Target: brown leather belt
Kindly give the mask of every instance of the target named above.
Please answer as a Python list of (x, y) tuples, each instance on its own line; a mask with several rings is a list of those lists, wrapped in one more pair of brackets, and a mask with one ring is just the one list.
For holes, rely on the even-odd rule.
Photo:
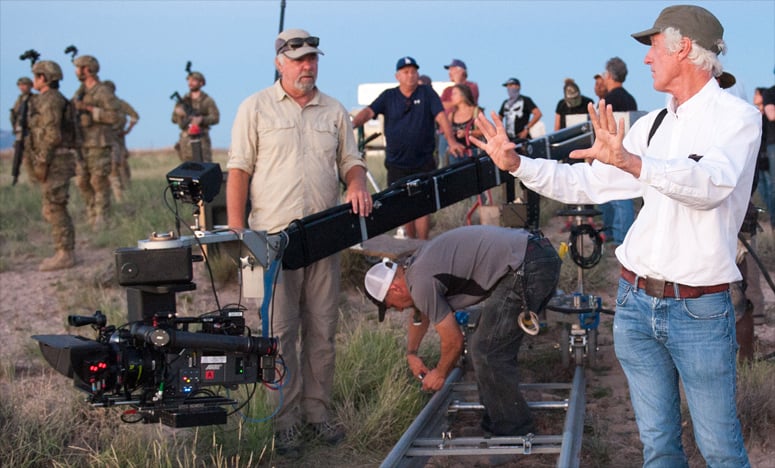
[(621, 273), (622, 278), (639, 289), (643, 289), (649, 296), (660, 298), (672, 298), (677, 297), (690, 299), (699, 297), (703, 295), (725, 291), (729, 289), (729, 284), (727, 283), (708, 286), (690, 286), (681, 284), (677, 284), (678, 296), (676, 296), (676, 283), (644, 277), (639, 277), (636, 285), (635, 281), (637, 274), (623, 267)]

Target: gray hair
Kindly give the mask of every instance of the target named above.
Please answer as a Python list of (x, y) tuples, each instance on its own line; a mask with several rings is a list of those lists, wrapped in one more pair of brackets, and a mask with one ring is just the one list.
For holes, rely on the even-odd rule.
[(611, 78), (615, 81), (621, 83), (625, 81), (628, 71), (625, 62), (618, 57), (614, 57), (609, 59), (607, 63), (605, 68)]
[[(689, 60), (700, 69), (711, 72), (714, 77), (718, 77), (723, 71), (723, 66), (720, 61), (717, 54), (700, 46), (695, 40), (692, 40), (692, 49), (688, 56)], [(662, 31), (665, 40), (664, 43), (665, 49), (671, 54), (678, 52), (681, 47), (680, 43), (683, 36), (677, 28), (669, 27)], [(721, 54), (725, 54), (727, 49), (725, 42), (720, 39), (718, 46)]]

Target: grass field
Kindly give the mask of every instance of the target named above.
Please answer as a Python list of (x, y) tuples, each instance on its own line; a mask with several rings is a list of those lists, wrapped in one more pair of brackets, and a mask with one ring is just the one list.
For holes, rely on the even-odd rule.
[[(343, 293), (340, 308), (333, 413), (349, 434), (344, 443), (335, 449), (310, 445), (302, 461), (290, 462), (273, 454), (270, 417), (275, 409), (264, 402), (265, 388), (260, 386), (249, 404), (224, 425), (175, 430), (160, 425), (124, 424), (119, 419), (125, 408), (93, 409), (83, 402), (83, 394), (70, 387), (70, 381), (48, 368), (29, 336), (47, 329), (47, 333), (76, 332), (64, 324), (67, 313), (102, 310), (111, 324), (123, 324), (126, 305), (123, 288), (117, 286), (112, 270), (112, 250), (131, 245), (153, 233), (174, 229), (173, 215), (163, 201), (166, 183), (164, 175), (179, 164), (173, 152), (134, 153), (130, 161), (134, 180), (124, 202), (115, 206), (112, 222), (105, 229), (93, 233), (85, 222), (82, 201), (72, 185), (70, 209), (75, 219), (79, 256), (88, 259), (105, 259), (67, 273), (42, 275), (34, 271), (41, 259), (52, 254), (47, 227), (40, 214), (40, 193), (24, 179), (15, 187), (10, 187), (9, 154), (0, 154), (0, 287), (4, 288), (0, 317), (22, 323), (6, 323), (5, 345), (0, 351), (0, 430), (0, 465), (26, 467), (147, 467), (376, 466), (422, 408), (429, 396), (420, 392), (407, 369), (404, 357), (405, 330), (400, 319), (389, 320), (377, 327), (375, 313), (358, 289), (369, 263), (361, 254), (343, 253)], [(760, 362), (740, 372), (740, 412), (747, 438), (758, 445), (771, 446), (775, 403), (775, 370), (770, 362)], [(585, 460), (598, 460), (589, 466), (624, 466), (617, 440), (597, 415), (589, 415), (585, 440)], [(434, 214), (433, 234), (461, 225), (469, 206), (467, 202), (454, 205)], [(589, 291), (610, 289), (611, 271), (618, 266), (609, 255), (600, 268), (588, 272), (585, 279)], [(526, 372), (547, 372), (558, 359), (553, 346), (536, 346)], [(201, 313), (208, 287), (180, 299), (182, 309), (189, 315)], [(775, 269), (775, 244), (772, 234), (762, 235), (758, 247), (769, 269)], [(215, 267), (218, 287), (235, 289), (231, 265), (228, 261)], [(576, 268), (568, 264), (563, 268), (560, 288), (570, 292), (577, 284)], [(439, 350), (431, 335), (420, 350), (427, 362), (435, 362)], [(19, 274), (32, 284), (11, 292), (3, 284)], [(45, 307), (24, 305), (22, 295), (34, 296), (51, 290), (41, 301)], [(611, 396), (611, 388), (603, 386), (591, 389), (592, 398), (602, 401)], [(378, 161), (368, 161), (371, 170), (384, 188), (384, 171)], [(541, 222), (547, 224), (559, 205), (546, 201)], [(238, 400), (247, 399), (249, 388), (241, 387), (230, 394)], [(225, 162), (225, 153), (217, 153), (215, 161)]]

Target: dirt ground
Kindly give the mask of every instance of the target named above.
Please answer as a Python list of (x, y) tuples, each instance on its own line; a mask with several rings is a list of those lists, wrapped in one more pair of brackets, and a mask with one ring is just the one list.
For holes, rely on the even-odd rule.
[[(629, 391), (626, 379), (614, 353), (612, 333), (613, 315), (601, 314), (598, 329), (598, 344), (593, 367), (585, 360), (586, 392), (586, 412), (581, 467), (628, 467), (642, 465), (642, 451), (634, 413), (629, 402)], [(573, 355), (569, 357), (571, 367), (562, 367), (557, 359), (545, 361), (547, 347), (559, 352), (562, 324), (551, 321), (557, 314), (550, 314), (548, 331), (534, 337), (527, 337), (523, 340), (519, 358), (522, 365), (522, 377), (524, 382), (571, 382)], [(503, 468), (542, 467), (556, 467), (557, 455), (466, 457), (456, 461), (438, 457), (431, 460), (428, 466), (452, 468), (498, 466)], [(603, 309), (614, 309), (616, 286), (620, 270), (612, 248), (606, 243), (601, 262), (595, 267), (598, 271), (589, 271), (584, 276), (604, 275), (585, 282), (585, 292), (602, 297)], [(775, 351), (775, 323), (771, 320), (767, 323), (755, 326), (755, 338), (756, 356), (765, 356)], [(564, 415), (546, 411), (535, 411), (538, 434), (562, 434)], [(766, 446), (747, 444), (752, 468), (772, 468), (774, 456), (771, 437)], [(543, 228), (543, 232), (551, 239), (556, 248), (569, 237), (561, 231), (562, 224), (556, 218)], [(769, 317), (775, 317), (775, 294), (762, 278), (762, 288)], [(690, 455), (690, 467), (706, 466), (697, 451), (686, 450)], [(547, 396), (525, 393), (526, 399), (533, 401)], [(533, 367), (529, 362), (538, 355), (541, 360), (539, 365)], [(688, 447), (692, 442), (685, 433), (683, 443)], [(589, 289), (589, 283), (610, 286)], [(473, 422), (469, 419), (463, 421), (461, 425)], [(464, 433), (467, 429), (457, 428)]]
[[(0, 350), (0, 363), (11, 365), (18, 371), (40, 369), (45, 364), (26, 358), (36, 346), (30, 335), (66, 333), (65, 318), (67, 314), (91, 315), (94, 310), (87, 310), (80, 305), (81, 293), (74, 285), (86, 278), (97, 284), (110, 285), (114, 259), (112, 249), (92, 249), (82, 240), (77, 247), (78, 262), (75, 268), (62, 272), (38, 272), (36, 267), (42, 258), (33, 256), (12, 258), (8, 270), (0, 273), (0, 332), (4, 342)], [(583, 466), (608, 466), (613, 467), (636, 466), (640, 464), (641, 450), (633, 413), (629, 401), (626, 381), (614, 355), (611, 334), (612, 316), (603, 314), (599, 328), (597, 363), (594, 369), (587, 369), (587, 386), (586, 427), (594, 433), (584, 435), (586, 441)], [(452, 466), (456, 467), (497, 464), (504, 466), (544, 466), (544, 462), (521, 460), (473, 460), (433, 462), (432, 466)], [(755, 326), (760, 355), (768, 353), (775, 349), (775, 323)], [(753, 467), (771, 467), (774, 454), (771, 442), (768, 447), (748, 447)], [(606, 268), (607, 284), (614, 285), (619, 272), (611, 249), (606, 249), (600, 268)], [(557, 247), (568, 235), (561, 233), (559, 220), (544, 230)], [(613, 308), (615, 286), (588, 292), (602, 296), (604, 308)], [(200, 281), (200, 290), (194, 294), (196, 302), (209, 300), (209, 285)], [(775, 296), (763, 280), (762, 287), (769, 310), (775, 309)], [(221, 303), (236, 301), (236, 287), (227, 287), (222, 293)], [(595, 444), (606, 446), (604, 452), (595, 452)], [(553, 466), (555, 458), (545, 460), (546, 466)], [(354, 460), (354, 466), (361, 466)]]

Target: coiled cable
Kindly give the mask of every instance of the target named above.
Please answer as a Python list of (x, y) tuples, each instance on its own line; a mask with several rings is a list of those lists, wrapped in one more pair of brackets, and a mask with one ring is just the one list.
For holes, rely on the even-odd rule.
[[(599, 230), (588, 224), (582, 224), (571, 227), (569, 241), (569, 248), (572, 260), (580, 267), (586, 269), (592, 268), (599, 263), (602, 257), (602, 252), (603, 240), (600, 234), (602, 229)], [(579, 238), (586, 235), (594, 242), (594, 247), (590, 255), (586, 256), (582, 255), (579, 249)]]

